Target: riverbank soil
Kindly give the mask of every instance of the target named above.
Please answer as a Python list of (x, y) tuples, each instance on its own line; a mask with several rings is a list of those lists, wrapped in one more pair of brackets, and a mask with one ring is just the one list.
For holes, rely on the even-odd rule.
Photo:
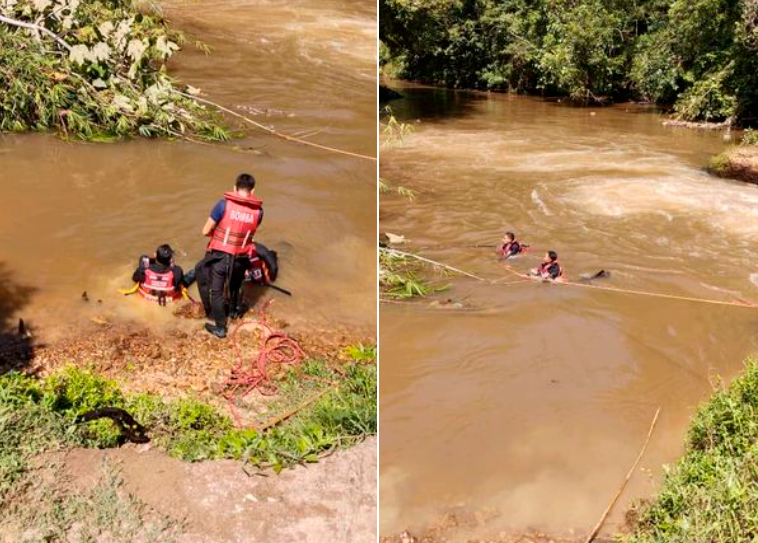
[[(370, 542), (376, 539), (376, 439), (370, 438), (351, 449), (338, 452), (314, 465), (289, 469), (277, 475), (272, 472), (258, 476), (247, 476), (238, 461), (181, 462), (144, 446), (107, 450), (80, 449), (44, 454), (37, 458), (28, 483), (13, 504), (20, 518), (33, 509), (38, 526), (23, 522), (14, 525), (13, 517), (0, 527), (0, 542), (24, 543), (38, 540), (40, 536), (53, 534), (61, 541), (79, 541), (83, 522), (102, 523), (98, 541), (146, 541), (186, 543), (229, 543), (260, 541), (325, 543), (330, 542)], [(83, 496), (92, 509), (89, 515), (83, 515), (64, 533), (59, 532), (66, 519), (56, 519), (52, 509), (61, 504), (70, 504)], [(59, 507), (65, 516), (78, 510)], [(118, 532), (124, 529), (139, 530), (131, 533)]]
[(735, 146), (712, 158), (709, 164), (708, 168), (710, 172), (721, 177), (729, 178), (755, 184), (758, 184), (758, 146), (752, 145)]
[[(25, 363), (28, 371), (43, 376), (71, 364), (92, 369), (96, 373), (118, 381), (125, 391), (157, 393), (165, 397), (175, 397), (190, 393), (218, 401), (223, 383), (235, 363), (256, 361), (260, 346), (260, 333), (254, 330), (232, 335), (237, 326), (243, 322), (260, 319), (260, 315), (251, 312), (243, 321), (230, 321), (230, 339), (221, 341), (198, 328), (205, 320), (177, 320), (173, 327), (157, 329), (139, 321), (125, 321), (103, 314), (93, 316), (93, 321), (79, 323), (79, 333), (47, 343), (34, 344), (32, 357)], [(301, 346), (307, 358), (339, 361), (340, 354), (349, 344), (375, 344), (375, 332), (367, 328), (336, 326), (321, 328), (316, 324), (290, 326), (288, 321), (277, 317), (279, 313), (275, 307), (267, 312), (266, 320), (274, 328), (285, 332)], [(274, 380), (282, 369), (273, 364), (267, 368)]]

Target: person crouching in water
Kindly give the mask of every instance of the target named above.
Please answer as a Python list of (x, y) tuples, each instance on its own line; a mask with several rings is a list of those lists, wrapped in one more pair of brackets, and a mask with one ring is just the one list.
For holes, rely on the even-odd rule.
[(563, 273), (562, 267), (558, 261), (558, 254), (554, 251), (548, 251), (545, 256), (545, 258), (538, 268), (535, 268), (530, 271), (530, 275), (544, 280), (553, 281), (560, 281), (562, 277)]
[(528, 246), (524, 245), (517, 241), (514, 232), (507, 232), (504, 237), (501, 244), (498, 248), (500, 254), (503, 259), (507, 259), (512, 258), (524, 252)]
[(158, 247), (153, 258), (146, 255), (140, 257), (139, 264), (132, 277), (133, 281), (138, 284), (138, 294), (148, 300), (157, 302), (160, 306), (165, 306), (168, 302), (172, 302), (182, 298), (185, 285), (185, 278), (182, 268), (175, 265), (173, 260), (174, 252), (169, 245), (165, 244)]
[(255, 250), (253, 238), (263, 219), (262, 201), (254, 196), (256, 182), (253, 176), (248, 174), (242, 174), (237, 177), (234, 190), (224, 194), (224, 198), (215, 205), (202, 231), (203, 235), (210, 238), (205, 258), (196, 265), (196, 273), (199, 293), (207, 316), (213, 320), (214, 324), (207, 323), (204, 328), (219, 339), (227, 336), (227, 321), (231, 312), (236, 314), (238, 301), (247, 270), (251, 268), (251, 259)]

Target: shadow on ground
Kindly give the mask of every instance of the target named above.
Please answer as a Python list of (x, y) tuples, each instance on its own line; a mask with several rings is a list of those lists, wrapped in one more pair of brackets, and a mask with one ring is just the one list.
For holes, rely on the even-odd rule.
[(29, 302), (37, 289), (33, 287), (20, 284), (15, 281), (12, 273), (4, 262), (0, 262), (0, 373), (5, 373), (12, 370), (20, 371), (26, 369), (34, 354), (33, 338), (29, 323), (19, 318), (18, 314)]

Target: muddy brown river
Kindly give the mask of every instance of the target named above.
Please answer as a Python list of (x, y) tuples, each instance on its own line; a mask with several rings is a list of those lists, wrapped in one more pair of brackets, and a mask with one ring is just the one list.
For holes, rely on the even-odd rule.
[[(16, 307), (16, 315), (26, 317), (45, 338), (52, 338), (95, 313), (173, 326), (177, 320), (167, 311), (115, 293), (118, 287), (128, 287), (138, 256), (168, 241), (177, 251), (177, 263), (189, 269), (202, 256), (206, 241), (199, 232), (214, 203), (232, 187), (237, 174), (250, 171), (258, 180), (257, 194), (264, 199), (265, 217), (256, 239), (279, 251), (281, 265), (280, 285), (295, 292), (293, 299), (276, 295), (279, 308), (291, 321), (355, 326), (374, 330), (376, 317), (375, 292), (376, 164), (289, 143), (259, 132), (247, 131), (244, 139), (222, 145), (202, 146), (189, 143), (137, 140), (113, 144), (67, 143), (48, 135), (0, 136), (0, 262), (4, 280), (36, 288), (30, 300)], [(204, 1), (163, 4), (168, 21), (188, 35), (188, 44), (169, 64), (170, 74), (202, 90), (205, 97), (288, 134), (304, 136), (314, 142), (376, 157), (376, 6), (374, 1), (322, 0), (268, 1), (264, 0)], [(209, 57), (191, 44), (200, 39), (213, 50)], [(80, 295), (86, 289), (93, 304), (81, 304)], [(248, 153), (234, 152), (236, 146), (254, 151)]]
[[(657, 407), (662, 408), (660, 421), (644, 459), (603, 533), (619, 529), (630, 500), (651, 495), (660, 479), (663, 465), (679, 458), (690, 414), (708, 395), (715, 376), (733, 377), (756, 347), (758, 310), (533, 283), (502, 285), (451, 276), (446, 296), (465, 303), (467, 310), (430, 308), (429, 300), (406, 305), (381, 305), (380, 470), (380, 532), (388, 536), (405, 529), (421, 530), (450, 510), (485, 513), (485, 532), (534, 528), (560, 535), (588, 533), (620, 485), (642, 445)], [(599, 285), (726, 301), (742, 298), (758, 301), (755, 239), (758, 234), (758, 187), (711, 177), (702, 171), (710, 156), (724, 148), (723, 135), (663, 127), (660, 116), (634, 105), (583, 110), (537, 99), (409, 87), (401, 89), (406, 99), (391, 103), (397, 117), (415, 126), (403, 145), (382, 150), (381, 175), (391, 183), (418, 191), (412, 203), (397, 196), (382, 197), (379, 230), (407, 236), (409, 249), (493, 281), (508, 276), (491, 249), (474, 248), (476, 244), (497, 243), (505, 230), (514, 230), (533, 250), (513, 263), (514, 270), (527, 271), (549, 248), (557, 251), (570, 279), (605, 268), (613, 274)]]

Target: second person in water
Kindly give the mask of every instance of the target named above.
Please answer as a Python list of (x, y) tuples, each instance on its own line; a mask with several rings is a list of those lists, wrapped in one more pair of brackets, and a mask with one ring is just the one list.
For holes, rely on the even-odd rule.
[(251, 261), (257, 257), (256, 245), (253, 238), (263, 219), (263, 202), (254, 195), (256, 182), (251, 174), (240, 174), (237, 179), (233, 191), (226, 192), (213, 208), (202, 230), (203, 235), (210, 238), (205, 258), (198, 263), (195, 269), (200, 296), (206, 313), (215, 323), (204, 325), (207, 331), (217, 337), (224, 338), (227, 333), (227, 321), (230, 316), (235, 317), (238, 310), (240, 294), (246, 273), (251, 267)]
[(540, 278), (544, 280), (555, 281), (561, 280), (563, 273), (562, 267), (558, 261), (558, 254), (554, 251), (548, 251), (545, 256), (542, 262), (538, 267), (531, 270), (530, 275)]

